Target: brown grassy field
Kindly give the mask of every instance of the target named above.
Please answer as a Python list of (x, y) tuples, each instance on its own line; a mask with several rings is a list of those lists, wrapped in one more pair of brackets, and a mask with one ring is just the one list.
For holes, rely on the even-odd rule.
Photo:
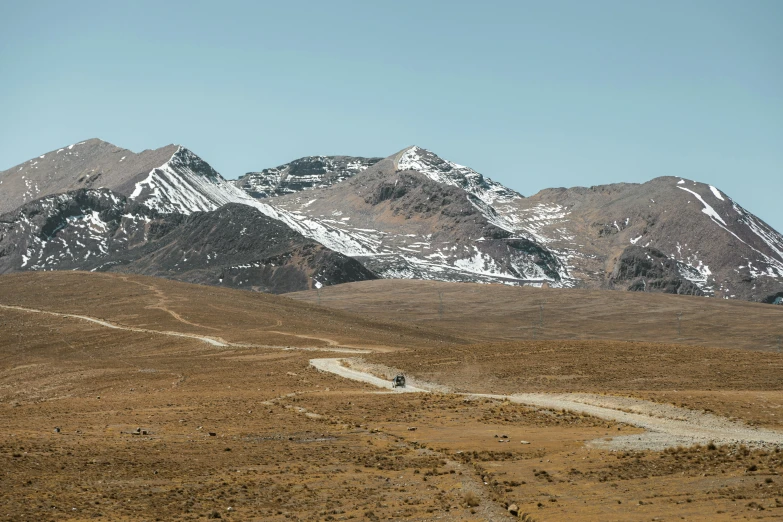
[(310, 291), (286, 294), (295, 299), (382, 320), (444, 329), (478, 341), (555, 340), (584, 340), (599, 339), (656, 342), (769, 351), (783, 350), (783, 307), (732, 300), (634, 292), (539, 288), (408, 280), (375, 280), (323, 288), (320, 292)]
[[(717, 342), (626, 342), (620, 331), (599, 334), (590, 314), (583, 317), (584, 338), (520, 342), (467, 320), (493, 308), (488, 295), (477, 301), (475, 314), (455, 287), (451, 307), (460, 302), (463, 320), (424, 313), (424, 299), (411, 299), (411, 311), (383, 313), (383, 295), (365, 299), (366, 314), (337, 310), (324, 300), (342, 289), (326, 288), (321, 306), (274, 296), (191, 285), (137, 276), (73, 273), (34, 273), (0, 277), (0, 304), (92, 317), (145, 332), (113, 329), (81, 319), (0, 307), (0, 520), (352, 520), (512, 520), (505, 506), (514, 503), (533, 520), (734, 520), (740, 518), (780, 519), (783, 514), (783, 454), (776, 449), (750, 450), (739, 446), (678, 448), (666, 451), (619, 452), (591, 448), (586, 441), (639, 433), (637, 428), (570, 412), (541, 410), (499, 400), (467, 398), (449, 393), (396, 394), (314, 370), (308, 363), (312, 357), (337, 357), (341, 354), (308, 349), (372, 348), (364, 359), (402, 368), (412, 375), (471, 392), (586, 391), (634, 396), (703, 409), (776, 428), (781, 401), (780, 356), (767, 350), (728, 348)], [(737, 328), (781, 319), (771, 307), (715, 302), (735, 314)], [(231, 346), (216, 346), (197, 339), (158, 334), (154, 331), (191, 333), (221, 339)], [(653, 296), (651, 310), (664, 310), (665, 296)], [(654, 326), (624, 330), (652, 335)], [(570, 320), (578, 332), (578, 314), (562, 312)], [(518, 301), (501, 294), (498, 307)], [(547, 290), (547, 307), (561, 297)], [(675, 298), (670, 311), (692, 301)], [(387, 301), (396, 302), (392, 284)], [(595, 340), (613, 334), (615, 342)]]
[(184, 284), (164, 279), (139, 276), (76, 272), (10, 274), (3, 277), (0, 292), (1, 304), (35, 308), (40, 305), (51, 311), (85, 315), (124, 325), (159, 330), (173, 330), (219, 337), (231, 342), (257, 343), (278, 346), (328, 346), (328, 342), (318, 338), (334, 338), (344, 345), (358, 343), (364, 346), (421, 346), (443, 342), (466, 342), (442, 329), (433, 328), (423, 331), (417, 326), (377, 320), (358, 315), (301, 303), (269, 294), (230, 290), (208, 286)]

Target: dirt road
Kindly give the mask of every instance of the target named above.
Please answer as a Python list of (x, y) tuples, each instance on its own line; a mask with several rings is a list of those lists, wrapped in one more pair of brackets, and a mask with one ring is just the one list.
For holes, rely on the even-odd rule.
[(0, 304), (0, 308), (21, 311), (31, 313), (37, 313), (69, 318), (73, 318), (98, 324), (108, 328), (138, 332), (158, 334), (170, 336), (191, 338), (199, 340), (215, 346), (225, 347), (230, 345), (223, 340), (210, 337), (193, 334), (169, 331), (159, 331), (133, 327), (124, 326), (115, 324), (99, 319), (87, 316), (54, 312), (36, 309)]
[(327, 343), (328, 347), (287, 347), (228, 342), (221, 338), (173, 331), (162, 331), (126, 326), (108, 322), (97, 318), (82, 315), (62, 313), (30, 308), (0, 304), (0, 308), (25, 312), (49, 315), (68, 318), (72, 318), (97, 324), (107, 328), (177, 337), (191, 338), (219, 347), (254, 348), (252, 347), (275, 348), (286, 350), (323, 351), (358, 354), (370, 352), (366, 350), (339, 347), (335, 340), (284, 332), (273, 332), (283, 335), (323, 341)]
[[(783, 445), (783, 433), (766, 429), (755, 428), (711, 414), (632, 398), (581, 393), (567, 393), (555, 394), (533, 393), (504, 395), (463, 393), (459, 395), (470, 397), (498, 399), (545, 409), (567, 410), (643, 428), (648, 431), (642, 434), (594, 440), (590, 442), (591, 446), (609, 449), (649, 449), (658, 450), (670, 447), (713, 443), (721, 445), (741, 443), (753, 447)], [(114, 324), (94, 317), (0, 304), (0, 308), (76, 319), (93, 323), (108, 328), (194, 339), (219, 347), (247, 348), (255, 345), (228, 342), (221, 338), (171, 331), (160, 331)], [(349, 379), (363, 382), (385, 389), (392, 389), (390, 379), (380, 378), (367, 371), (344, 365), (344, 359), (334, 358), (322, 358), (309, 361), (315, 368)], [(329, 347), (278, 348), (287, 349), (316, 350), (360, 354), (368, 351), (339, 347), (334, 340), (296, 334), (280, 332), (289, 335), (328, 342)], [(439, 386), (420, 385), (395, 389), (401, 393), (417, 393), (444, 390)]]
[(309, 362), (317, 369), (338, 375), (348, 379), (367, 383), (382, 388), (389, 389), (393, 389), (401, 393), (405, 392), (410, 393), (425, 392), (429, 392), (429, 390), (408, 385), (402, 388), (393, 388), (390, 380), (380, 378), (374, 375), (343, 365), (343, 359), (337, 358), (326, 358), (324, 359), (313, 359)]
[[(778, 446), (783, 444), (783, 433), (771, 430), (755, 428), (714, 415), (692, 410), (632, 398), (579, 393), (546, 394), (535, 393), (504, 395), (459, 393), (467, 397), (498, 399), (550, 410), (567, 410), (643, 428), (648, 431), (642, 434), (600, 439), (589, 442), (590, 446), (608, 449), (639, 450), (660, 450), (671, 447), (713, 443), (718, 445), (743, 444), (753, 447)], [(319, 370), (330, 372), (345, 378), (368, 383), (383, 388), (391, 388), (389, 381), (358, 369), (343, 366), (343, 359), (312, 359), (311, 364)], [(421, 388), (410, 386), (403, 391), (412, 392), (433, 392), (420, 384)]]

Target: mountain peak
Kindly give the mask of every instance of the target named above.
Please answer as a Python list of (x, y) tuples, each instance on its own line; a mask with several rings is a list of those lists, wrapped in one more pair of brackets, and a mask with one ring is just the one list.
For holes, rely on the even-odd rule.
[(144, 177), (153, 169), (166, 163), (177, 150), (176, 146), (169, 146), (154, 150), (147, 150), (137, 153), (124, 149), (98, 138), (93, 138), (73, 143), (51, 151), (29, 160), (0, 173), (0, 213), (10, 211), (28, 202), (41, 197), (83, 188), (109, 188), (125, 195), (132, 191), (137, 180)]
[(250, 172), (233, 183), (255, 198), (264, 198), (284, 195), (316, 188), (323, 188), (336, 184), (365, 170), (382, 159), (376, 157), (370, 158), (346, 156), (307, 156), (273, 168), (267, 168), (259, 172)]
[(112, 150), (125, 151), (132, 154), (140, 154), (149, 151), (163, 150), (170, 149), (175, 150), (176, 147), (180, 147), (180, 145), (174, 144), (170, 144), (154, 149), (145, 149), (138, 153), (129, 149), (124, 148), (110, 142), (97, 137), (82, 140), (55, 150), (49, 152), (44, 155), (45, 156), (52, 153), (61, 153), (67, 150), (73, 151), (80, 148), (84, 150), (101, 149), (108, 149)]
[(489, 205), (506, 202), (523, 197), (519, 193), (498, 183), (470, 168), (444, 159), (432, 152), (420, 146), (413, 145), (392, 156), (397, 171), (404, 171), (408, 170), (418, 172), (439, 183), (459, 187), (474, 195)]

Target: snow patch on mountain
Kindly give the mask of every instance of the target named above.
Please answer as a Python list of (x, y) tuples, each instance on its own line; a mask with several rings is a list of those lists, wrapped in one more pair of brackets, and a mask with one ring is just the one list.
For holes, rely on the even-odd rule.
[(756, 235), (775, 253), (779, 261), (783, 263), (783, 236), (762, 222), (736, 203), (732, 202), (734, 210), (740, 215), (740, 221), (746, 225)]
[(715, 210), (699, 194), (692, 190), (678, 186), (677, 188), (684, 190), (694, 195), (704, 206), (702, 212), (707, 215), (724, 230), (758, 254), (770, 267), (769, 274), (776, 274), (771, 277), (783, 277), (783, 236), (767, 226), (744, 209), (732, 201), (733, 208), (740, 216), (739, 221), (747, 226), (750, 231), (761, 239), (775, 255), (771, 256), (759, 250), (744, 240), (736, 233), (728, 228), (727, 224)]
[(568, 277), (568, 267), (558, 262), (554, 268), (560, 279), (547, 275), (543, 269), (527, 258), (512, 258), (510, 270), (502, 267), (493, 257), (473, 247), (473, 253), (465, 252), (466, 245), (461, 246), (445, 244), (435, 245), (425, 237), (418, 241), (412, 241), (405, 235), (384, 233), (373, 229), (352, 227), (348, 222), (325, 219), (314, 219), (295, 211), (288, 211), (260, 202), (255, 202), (255, 206), (270, 217), (281, 220), (302, 234), (318, 241), (329, 248), (358, 259), (383, 278), (412, 278), (437, 280), (490, 282), (513, 281), (519, 284), (525, 284), (549, 282), (553, 286), (572, 286), (574, 282)]
[(381, 265), (372, 264), (379, 257), (363, 258), (358, 256), (358, 259), (368, 264), (380, 277), (390, 279), (415, 279), (460, 282), (472, 282), (485, 284), (502, 283), (517, 285), (542, 286), (545, 282), (554, 287), (568, 287), (573, 286), (571, 280), (556, 281), (546, 275), (541, 271), (531, 270), (526, 263), (520, 272), (527, 272), (529, 277), (521, 276), (502, 269), (494, 258), (482, 253), (476, 253), (468, 258), (449, 262), (449, 256), (439, 252), (423, 258), (410, 255), (391, 254), (385, 255), (385, 263)]
[(189, 150), (180, 146), (166, 163), (152, 170), (145, 179), (137, 183), (130, 197), (162, 213), (180, 213), (187, 214), (198, 211), (210, 211), (230, 202), (248, 202), (252, 199), (245, 193), (225, 180), (205, 162)]
[(709, 187), (714, 196), (721, 201), (724, 201), (724, 199), (721, 194), (719, 190), (715, 187), (711, 185)]
[(411, 170), (419, 172), (436, 182), (461, 188), (474, 195), (488, 205), (510, 201), (523, 197), (518, 193), (486, 177), (470, 168), (441, 158), (429, 151), (418, 146), (414, 146), (403, 151), (397, 160), (397, 171)]
[[(4, 222), (5, 230), (0, 230), (0, 238), (5, 234), (14, 234), (17, 238), (17, 245), (27, 249), (21, 256), (20, 269), (37, 270), (55, 270), (65, 263), (74, 263), (94, 257), (100, 258), (109, 254), (109, 239), (110, 225), (102, 218), (101, 213), (94, 210), (87, 211), (79, 209), (75, 212), (62, 205), (70, 200), (68, 194), (60, 194), (39, 200), (35, 223), (22, 210), (10, 215), (9, 221)], [(116, 195), (100, 191), (90, 191), (86, 194), (97, 199), (101, 199), (114, 210), (119, 210), (121, 202)], [(56, 223), (64, 208), (69, 213), (60, 224)], [(115, 237), (113, 241), (123, 241), (122, 237)]]
[(683, 245), (678, 242), (676, 246), (678, 254), (669, 256), (676, 261), (678, 271), (681, 277), (689, 281), (698, 287), (704, 294), (709, 296), (714, 295), (714, 282), (710, 268), (701, 259), (698, 251), (692, 253), (687, 244)]
[(515, 232), (515, 221), (506, 215), (502, 215), (492, 206), (481, 199), (471, 194), (467, 194), (467, 199), (471, 204), (475, 208), (486, 218), (488, 222), (496, 226), (509, 232)]
[(283, 222), (301, 234), (317, 241), (330, 249), (351, 257), (360, 256), (375, 255), (379, 253), (380, 242), (377, 233), (373, 231), (360, 232), (356, 231), (347, 231), (343, 227), (348, 224), (333, 225), (323, 220), (311, 219), (298, 212), (292, 212), (257, 201), (249, 199), (236, 201), (253, 206), (269, 217)]
[(686, 188), (678, 186), (677, 188), (688, 192), (694, 195), (704, 206), (702, 212), (708, 216), (714, 221), (719, 222), (725, 227), (726, 223), (720, 215), (716, 212), (712, 206), (705, 202), (701, 195), (694, 191)]
[(547, 204), (541, 203), (529, 209), (524, 209), (517, 213), (514, 223), (518, 229), (530, 235), (535, 241), (545, 245), (563, 238), (560, 237), (549, 237), (543, 234), (543, 228), (563, 224), (568, 221), (567, 217), (570, 213), (565, 206), (554, 203)]

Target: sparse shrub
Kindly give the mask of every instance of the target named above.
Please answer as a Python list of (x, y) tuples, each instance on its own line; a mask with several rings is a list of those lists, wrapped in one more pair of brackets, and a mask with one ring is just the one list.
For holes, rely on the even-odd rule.
[(466, 506), (471, 507), (471, 508), (476, 507), (480, 504), (480, 500), (476, 494), (472, 492), (466, 492), (463, 497), (463, 500)]

